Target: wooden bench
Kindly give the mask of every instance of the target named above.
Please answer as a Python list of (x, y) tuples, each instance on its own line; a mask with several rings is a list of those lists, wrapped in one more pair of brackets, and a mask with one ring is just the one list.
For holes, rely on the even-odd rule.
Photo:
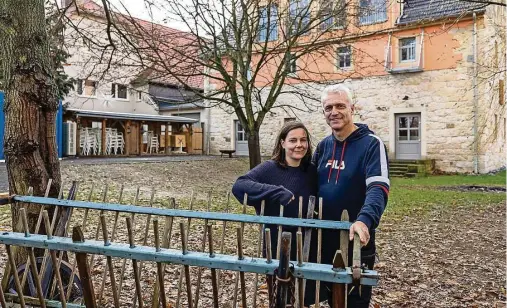
[(222, 158), (224, 154), (228, 154), (229, 158), (232, 158), (232, 154), (235, 153), (235, 150), (218, 150), (221, 152), (221, 156)]

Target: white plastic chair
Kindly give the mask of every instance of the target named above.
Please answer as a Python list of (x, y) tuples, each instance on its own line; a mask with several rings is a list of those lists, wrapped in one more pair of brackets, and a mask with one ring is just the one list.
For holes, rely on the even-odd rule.
[(159, 147), (160, 143), (159, 145), (158, 135), (155, 135), (148, 140), (150, 140), (149, 149), (149, 153), (158, 153)]

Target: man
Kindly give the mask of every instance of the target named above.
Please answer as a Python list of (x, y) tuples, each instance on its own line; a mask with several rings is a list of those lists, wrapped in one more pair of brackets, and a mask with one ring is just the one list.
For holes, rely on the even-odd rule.
[[(352, 92), (344, 85), (332, 85), (323, 90), (321, 100), (325, 118), (327, 123), (332, 129), (332, 134), (321, 141), (317, 147), (313, 160), (318, 172), (319, 197), (323, 197), (323, 219), (330, 220), (340, 220), (343, 209), (348, 211), (350, 219), (353, 223), (349, 231), (350, 240), (353, 240), (354, 233), (358, 234), (363, 247), (361, 252), (362, 258), (361, 263), (372, 269), (375, 258), (375, 230), (378, 225), (387, 203), (389, 191), (388, 159), (386, 153), (386, 149), (381, 139), (373, 134), (366, 125), (353, 123), (354, 108)], [(339, 248), (339, 231), (323, 231), (323, 238), (322, 263), (332, 264), (334, 254)], [(354, 288), (348, 298), (348, 307), (368, 307), (371, 296), (371, 287), (363, 287), (360, 295), (358, 288)], [(329, 294), (330, 286), (325, 286), (322, 295), (325, 299)], [(348, 263), (351, 265), (351, 256)]]

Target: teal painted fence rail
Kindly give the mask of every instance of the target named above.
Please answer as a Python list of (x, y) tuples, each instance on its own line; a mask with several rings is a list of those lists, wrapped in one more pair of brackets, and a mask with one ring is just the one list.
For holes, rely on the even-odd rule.
[[(103, 241), (87, 240), (83, 243), (73, 242), (71, 238), (61, 237), (54, 237), (50, 239), (43, 235), (30, 235), (26, 237), (24, 233), (4, 232), (0, 234), (0, 244), (38, 248), (101, 255), (120, 258), (133, 259), (141, 261), (159, 262), (183, 265), (204, 267), (225, 270), (238, 271), (273, 275), (279, 265), (278, 260), (272, 260), (269, 264), (265, 258), (246, 258), (240, 260), (235, 256), (216, 254), (212, 258), (208, 253), (190, 252), (183, 254), (181, 250), (171, 249), (162, 249), (158, 252), (154, 247), (144, 246), (136, 246), (132, 249), (126, 244), (119, 244), (115, 243), (105, 246)], [(311, 263), (304, 263), (303, 266), (294, 265), (292, 273), (295, 277), (337, 283), (348, 284), (352, 283), (352, 272), (349, 267), (342, 271), (333, 270), (331, 265)], [(362, 274), (360, 284), (376, 286), (378, 282), (378, 275), (376, 271), (365, 270)]]
[(341, 230), (349, 230), (351, 222), (318, 220), (313, 219), (277, 217), (215, 212), (208, 212), (184, 210), (155, 208), (111, 203), (101, 203), (58, 199), (30, 196), (13, 196), (14, 201), (46, 205), (98, 210), (162, 216), (213, 220), (220, 221), (238, 222), (247, 223), (280, 225), (296, 227)]

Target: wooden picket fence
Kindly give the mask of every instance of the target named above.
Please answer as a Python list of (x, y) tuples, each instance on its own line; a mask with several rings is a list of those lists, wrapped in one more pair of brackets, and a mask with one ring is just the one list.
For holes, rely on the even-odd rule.
[[(8, 263), (4, 265), (3, 283), (0, 289), (0, 304), (6, 308), (8, 302), (16, 302), (22, 307), (34, 305), (44, 307), (98, 307), (106, 306), (127, 307), (233, 307), (284, 307), (288, 304), (303, 308), (306, 280), (317, 280), (316, 299), (321, 281), (333, 283), (333, 307), (345, 307), (348, 284), (377, 286), (378, 272), (362, 268), (360, 262), (360, 242), (355, 236), (352, 267), (348, 267), (348, 230), (351, 225), (345, 212), (341, 221), (327, 221), (313, 218), (316, 198), (311, 198), (305, 219), (302, 212), (303, 205), (300, 199), (300, 218), (284, 218), (282, 207), (280, 217), (262, 216), (264, 205), (260, 215), (246, 215), (246, 195), (241, 214), (229, 213), (229, 201), (224, 212), (210, 212), (211, 194), (207, 198), (207, 211), (195, 211), (192, 207), (196, 197), (192, 194), (189, 209), (177, 209), (173, 198), (168, 209), (153, 207), (155, 191), (151, 193), (149, 206), (138, 206), (139, 188), (132, 205), (122, 204), (123, 186), (121, 187), (117, 203), (108, 203), (108, 185), (103, 188), (101, 202), (92, 202), (93, 186), (86, 201), (74, 201), (78, 188), (77, 183), (73, 183), (66, 200), (61, 192), (59, 198), (47, 198), (51, 181), (45, 196), (13, 196), (0, 200), (0, 207), (13, 203), (39, 205), (40, 211), (35, 228), (29, 231), (25, 208), (20, 211), (24, 233), (4, 232), (0, 234), (0, 244), (5, 245)], [(319, 264), (323, 229), (341, 230), (342, 248), (337, 251), (333, 265)], [(318, 254), (316, 263), (308, 262), (312, 229), (317, 229)], [(27, 247), (27, 260), (16, 263), (14, 257), (17, 247)], [(255, 245), (245, 245), (245, 225), (256, 233)], [(271, 255), (271, 236), (277, 236), (278, 246), (275, 258)], [(291, 240), (296, 240), (297, 260), (290, 260)], [(296, 239), (288, 232), (282, 232), (282, 226), (298, 227)], [(193, 219), (203, 223), (194, 225), (196, 236), (189, 239)], [(278, 225), (278, 234), (272, 235), (266, 225)], [(235, 253), (226, 248), (227, 243), (235, 242)], [(266, 257), (261, 257), (262, 243), (265, 243)], [(287, 294), (295, 294), (294, 302), (287, 298)], [(318, 200), (319, 213), (322, 214), (322, 201)], [(36, 253), (44, 250), (44, 256), (36, 258)], [(38, 234), (43, 225), (47, 235)], [(267, 287), (262, 282), (265, 274), (268, 282)], [(54, 209), (51, 218), (47, 210)], [(227, 233), (234, 226), (234, 234)], [(62, 218), (56, 222), (58, 212)], [(141, 241), (135, 239), (141, 234)], [(126, 283), (133, 280), (133, 286)], [(290, 291), (292, 283), (295, 290)], [(191, 250), (192, 245), (198, 248)]]

